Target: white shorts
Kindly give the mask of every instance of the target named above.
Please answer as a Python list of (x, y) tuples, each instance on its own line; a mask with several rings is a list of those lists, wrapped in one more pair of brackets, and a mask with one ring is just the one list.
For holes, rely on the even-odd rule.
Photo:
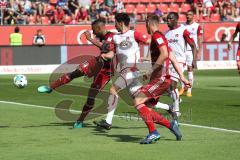
[(186, 51), (186, 65), (188, 66), (192, 66), (193, 60), (193, 56), (192, 51)]
[[(169, 66), (169, 73), (171, 77), (170, 79), (176, 82), (178, 82), (180, 78), (178, 74), (174, 68), (172, 64), (170, 65)], [(180, 63), (179, 61), (178, 65), (179, 63), (180, 69), (182, 72), (183, 74), (185, 65), (184, 63)]]
[(130, 94), (133, 95), (142, 85), (140, 81), (138, 79), (140, 76), (140, 72), (138, 71), (134, 71), (134, 72), (129, 69), (126, 69), (120, 73), (119, 77), (115, 80), (114, 85), (118, 86), (120, 89), (124, 89), (124, 88), (128, 87), (129, 89)]

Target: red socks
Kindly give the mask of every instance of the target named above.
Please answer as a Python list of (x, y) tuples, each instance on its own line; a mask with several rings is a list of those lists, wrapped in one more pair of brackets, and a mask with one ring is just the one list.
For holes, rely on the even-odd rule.
[(155, 129), (156, 131), (153, 120), (151, 116), (151, 112), (149, 108), (148, 107), (147, 108), (145, 104), (142, 104), (137, 106), (140, 117), (142, 118), (147, 126), (148, 127), (149, 133), (152, 133)]
[(149, 130), (149, 133), (153, 132), (155, 129), (154, 123), (156, 123), (164, 126), (168, 128), (170, 128), (170, 122), (165, 118), (161, 115), (153, 110), (149, 108), (144, 104), (141, 104), (137, 106), (137, 109), (141, 118), (143, 119)]
[(168, 120), (163, 116), (159, 113), (151, 109), (152, 111), (151, 112), (153, 120), (153, 122), (164, 126), (169, 129), (170, 128), (170, 124), (169, 120)]
[(53, 89), (54, 89), (63, 85), (70, 82), (72, 79), (66, 74), (65, 74), (58, 79), (50, 84), (50, 88)]

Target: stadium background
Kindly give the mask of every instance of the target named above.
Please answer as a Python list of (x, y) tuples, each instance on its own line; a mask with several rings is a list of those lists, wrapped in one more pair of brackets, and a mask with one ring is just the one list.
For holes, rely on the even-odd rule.
[[(52, 24), (46, 17), (45, 13), (38, 15), (39, 21), (31, 15), (27, 15), (22, 11), (27, 17), (26, 25), (17, 24), (3, 24), (6, 26), (0, 26), (0, 74), (12, 74), (10, 75), (0, 75), (0, 128), (0, 160), (27, 159), (41, 160), (46, 159), (56, 160), (77, 159), (93, 160), (100, 159), (106, 160), (110, 159), (133, 160), (167, 159), (188, 160), (196, 159), (201, 160), (211, 159), (224, 160), (237, 160), (240, 156), (239, 150), (240, 142), (240, 123), (239, 96), (240, 90), (239, 77), (237, 73), (235, 59), (238, 43), (234, 41), (233, 50), (227, 51), (227, 42), (219, 42), (222, 34), (226, 32), (228, 41), (237, 23), (230, 20), (231, 17), (221, 17), (216, 13), (211, 14), (210, 19), (200, 15), (200, 23), (204, 30), (204, 43), (202, 60), (198, 63), (200, 69), (213, 69), (211, 70), (195, 70), (196, 77), (192, 99), (182, 95), (181, 110), (182, 114), (180, 127), (184, 135), (183, 141), (176, 142), (173, 135), (165, 128), (158, 128), (162, 136), (161, 140), (157, 144), (146, 146), (138, 145), (139, 141), (147, 134), (146, 126), (140, 121), (133, 118), (137, 115), (136, 111), (121, 98), (114, 120), (113, 129), (109, 131), (102, 130), (93, 125), (91, 115), (86, 121), (86, 127), (79, 130), (72, 129), (73, 122), (65, 121), (56, 116), (55, 105), (64, 100), (73, 100), (72, 108), (74, 115), (78, 116), (87, 97), (80, 95), (77, 90), (77, 95), (61, 94), (54, 92), (50, 95), (37, 93), (38, 86), (49, 83), (50, 73), (61, 64), (74, 57), (87, 54), (95, 55), (99, 53), (97, 48), (87, 43), (86, 39), (82, 34), (86, 29), (90, 29), (90, 23), (84, 24), (80, 20), (78, 25), (68, 25), (70, 16), (66, 15), (60, 25)], [(138, 21), (142, 21), (142, 15), (151, 11), (151, 7), (160, 3), (159, 7), (165, 15), (170, 11), (179, 11), (181, 23), (185, 21), (184, 13), (188, 10), (190, 5), (185, 3), (185, 0), (123, 0), (127, 12), (132, 14), (136, 7)], [(13, 47), (9, 45), (9, 35), (13, 32), (16, 25), (20, 25), (20, 31), (23, 35), (23, 46)], [(15, 74), (27, 74), (29, 85), (23, 89), (18, 89), (14, 86), (12, 80)], [(33, 36), (38, 29), (42, 29), (46, 39), (46, 45), (41, 47), (32, 45)], [(82, 86), (87, 89), (80, 91), (85, 93), (91, 83), (89, 79), (78, 78), (69, 84), (74, 86)], [(145, 23), (137, 22), (136, 29), (146, 34)], [(40, 1), (48, 7), (48, 0), (32, 0), (32, 4)], [(0, 8), (8, 8), (4, 0), (0, 0)], [(166, 24), (161, 24), (159, 29), (163, 32), (167, 30)], [(147, 47), (141, 46), (141, 55), (146, 54)], [(167, 96), (163, 96), (161, 100), (167, 103), (171, 101)], [(113, 30), (114, 26), (112, 22), (107, 28)], [(108, 93), (109, 85), (103, 90)], [(121, 96), (129, 97), (124, 91)], [(97, 106), (102, 101), (98, 97)], [(225, 70), (215, 70), (216, 68), (229, 69)], [(50, 3), (56, 3), (56, 0), (50, 0)], [(65, 2), (68, 0), (58, 0), (58, 2)], [(235, 1), (238, 5), (239, 10), (239, 2)]]
[[(131, 18), (131, 26), (141, 33), (146, 33), (144, 21), (148, 13), (153, 13), (158, 14), (161, 20), (160, 31), (165, 32), (168, 28), (164, 21), (169, 11), (179, 12), (179, 22), (182, 23), (186, 21), (185, 13), (191, 9), (195, 11), (194, 18), (196, 22), (200, 23), (204, 31), (203, 38), (203, 51), (201, 61), (198, 63), (199, 69), (231, 69), (236, 68), (236, 64), (235, 59), (238, 45), (234, 42), (232, 50), (227, 51), (227, 42), (231, 36), (239, 19), (239, 11), (240, 2), (237, 0), (148, 0), (32, 0), (0, 0), (0, 17), (1, 21), (0, 32), (1, 37), (0, 40), (0, 74), (15, 74), (19, 72), (24, 74), (31, 73), (50, 73), (57, 65), (62, 64), (74, 57), (81, 55), (96, 55), (99, 53), (97, 48), (88, 43), (83, 35), (83, 31), (91, 29), (90, 22), (99, 17), (105, 19), (108, 25), (108, 30), (114, 30), (114, 14), (120, 12), (128, 12)], [(20, 25), (20, 32), (23, 36), (23, 47), (9, 47), (9, 35), (14, 32), (14, 26)], [(46, 39), (46, 45), (42, 47), (32, 46), (33, 38), (39, 28), (41, 29)], [(141, 55), (144, 56), (147, 52), (147, 46), (141, 46)], [(221, 38), (225, 33), (226, 39), (221, 43)], [(239, 40), (237, 35), (235, 40)], [(53, 65), (47, 67), (45, 65)]]
[[(56, 26), (20, 26), (20, 32), (23, 36), (23, 46), (19, 47), (13, 47), (9, 46), (9, 36), (14, 30), (14, 26), (0, 26), (0, 35), (5, 38), (0, 39), (0, 65), (1, 74), (16, 74), (17, 72), (28, 73), (49, 73), (59, 64), (61, 64), (79, 55), (98, 55), (99, 53), (98, 49), (90, 44), (85, 38), (83, 31), (92, 29), (90, 25), (68, 25)], [(223, 33), (227, 34), (226, 40), (230, 40), (230, 36), (233, 32), (237, 23), (232, 22), (218, 23), (212, 23), (201, 23), (204, 32), (203, 37), (203, 51), (201, 60), (199, 63), (199, 69), (218, 69), (236, 68), (235, 59), (238, 45), (235, 41), (233, 49), (228, 51), (227, 46), (227, 42), (220, 42)], [(32, 46), (32, 42), (34, 35), (38, 29), (42, 29), (46, 39), (46, 46), (40, 47), (36, 46)], [(134, 27), (138, 32), (146, 33), (145, 24), (139, 23)], [(167, 29), (167, 24), (161, 24), (159, 29), (164, 33)], [(141, 53), (142, 56), (147, 53), (147, 46), (141, 46)], [(114, 30), (114, 25), (108, 25), (108, 30)], [(24, 67), (23, 66), (19, 67), (18, 65), (29, 65)], [(12, 65), (17, 65), (13, 69)], [(51, 65), (53, 66), (46, 67), (46, 65)], [(33, 65), (39, 65), (37, 66), (31, 66)]]

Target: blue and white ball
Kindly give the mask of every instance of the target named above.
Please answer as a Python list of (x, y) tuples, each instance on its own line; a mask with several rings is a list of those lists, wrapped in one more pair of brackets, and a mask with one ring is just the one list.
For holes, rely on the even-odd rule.
[(14, 85), (18, 88), (22, 88), (26, 87), (28, 83), (27, 79), (25, 75), (17, 75), (15, 76), (14, 77)]

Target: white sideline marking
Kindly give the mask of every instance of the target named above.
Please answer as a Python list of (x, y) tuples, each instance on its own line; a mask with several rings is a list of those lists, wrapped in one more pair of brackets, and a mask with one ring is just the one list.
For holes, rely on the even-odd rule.
[[(234, 133), (240, 133), (240, 131), (236, 130), (231, 130), (222, 128), (212, 127), (206, 126), (196, 125), (184, 123), (180, 123), (180, 125), (192, 127), (199, 128), (209, 129), (217, 131), (229, 132)], [(38, 105), (28, 104), (21, 103), (8, 101), (0, 101), (0, 103), (9, 104), (13, 104), (23, 106), (33, 107), (37, 108), (48, 109), (52, 110), (56, 109), (56, 108), (52, 107)], [(114, 117), (122, 118), (126, 118), (126, 116), (124, 116), (114, 115)], [(70, 112), (81, 113), (81, 111), (73, 110), (69, 110), (72, 111)], [(103, 115), (105, 114), (96, 113), (90, 113), (92, 114)], [(137, 117), (130, 117), (133, 119), (140, 119)], [(61, 109), (57, 108), (60, 110), (64, 110), (66, 109)]]

